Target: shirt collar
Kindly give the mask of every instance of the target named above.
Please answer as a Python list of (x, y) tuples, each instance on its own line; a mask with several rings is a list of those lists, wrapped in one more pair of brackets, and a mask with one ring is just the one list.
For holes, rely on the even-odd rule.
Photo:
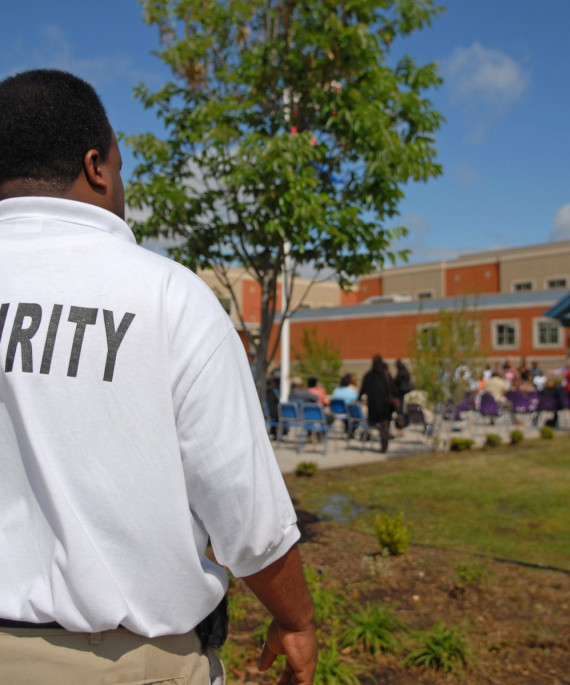
[(37, 218), (52, 220), (99, 230), (130, 242), (136, 242), (133, 233), (124, 220), (112, 213), (94, 205), (67, 199), (48, 197), (37, 197), (18, 197), (10, 198), (0, 201), (0, 223), (16, 219)]

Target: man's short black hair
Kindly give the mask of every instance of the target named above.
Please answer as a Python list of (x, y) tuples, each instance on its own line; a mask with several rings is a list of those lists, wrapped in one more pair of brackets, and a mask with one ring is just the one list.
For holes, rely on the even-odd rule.
[(107, 159), (112, 139), (112, 130), (102, 103), (92, 86), (72, 74), (56, 70), (32, 70), (15, 75), (0, 82), (0, 183), (16, 179), (42, 181), (51, 187), (63, 190), (69, 188), (82, 170), (84, 156), (89, 149), (97, 149), (103, 160)]

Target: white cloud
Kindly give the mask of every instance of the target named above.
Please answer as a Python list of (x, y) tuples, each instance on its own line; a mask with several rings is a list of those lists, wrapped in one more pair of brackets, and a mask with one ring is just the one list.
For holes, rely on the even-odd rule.
[(475, 143), (480, 142), (493, 122), (502, 117), (521, 96), (530, 82), (530, 75), (512, 58), (499, 50), (486, 48), (477, 42), (468, 48), (457, 47), (451, 56), (441, 62), (446, 85), (452, 102), (463, 110), (469, 130), (468, 141)]
[(47, 24), (41, 26), (39, 39), (35, 41), (33, 50), (28, 46), (24, 47), (19, 40), (8, 51), (5, 46), (4, 54), (10, 58), (3, 57), (3, 65), (10, 64), (9, 68), (4, 66), (2, 77), (29, 69), (40, 68), (52, 68), (70, 72), (86, 80), (97, 88), (121, 78), (127, 77), (133, 82), (144, 80), (146, 75), (134, 65), (132, 58), (127, 53), (118, 53), (92, 59), (78, 57), (71, 42), (61, 27), (55, 24)]
[(550, 235), (550, 240), (554, 241), (570, 239), (570, 204), (566, 204), (560, 207), (555, 216), (553, 228)]

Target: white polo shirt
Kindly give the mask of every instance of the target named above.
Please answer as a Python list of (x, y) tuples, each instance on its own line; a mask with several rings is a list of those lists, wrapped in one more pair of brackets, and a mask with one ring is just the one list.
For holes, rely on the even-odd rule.
[(145, 636), (187, 632), (216, 606), (228, 586), (225, 571), (204, 557), (209, 535), (217, 560), (238, 576), (253, 574), (282, 556), (299, 538), (295, 514), (271, 448), (245, 352), (233, 325), (208, 287), (185, 267), (138, 247), (127, 224), (114, 215), (89, 204), (50, 198), (15, 198), (0, 202), (0, 556), (0, 618), (39, 622), (56, 621), (70, 630), (96, 632), (121, 625)]

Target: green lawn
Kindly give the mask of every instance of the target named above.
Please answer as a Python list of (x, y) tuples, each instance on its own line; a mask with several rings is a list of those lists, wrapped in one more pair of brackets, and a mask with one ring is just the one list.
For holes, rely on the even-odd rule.
[(539, 440), (513, 447), (439, 455), (431, 454), (329, 471), (322, 470), (309, 479), (287, 475), (288, 486), (297, 508), (318, 514), (333, 496), (344, 495), (347, 499), (345, 513), (353, 511), (347, 500), (360, 506), (346, 526), (372, 532), (375, 516), (379, 513), (396, 514), (402, 512), (411, 526), (411, 544), (432, 545), (535, 564), (570, 569), (570, 437), (565, 435), (552, 440)]

